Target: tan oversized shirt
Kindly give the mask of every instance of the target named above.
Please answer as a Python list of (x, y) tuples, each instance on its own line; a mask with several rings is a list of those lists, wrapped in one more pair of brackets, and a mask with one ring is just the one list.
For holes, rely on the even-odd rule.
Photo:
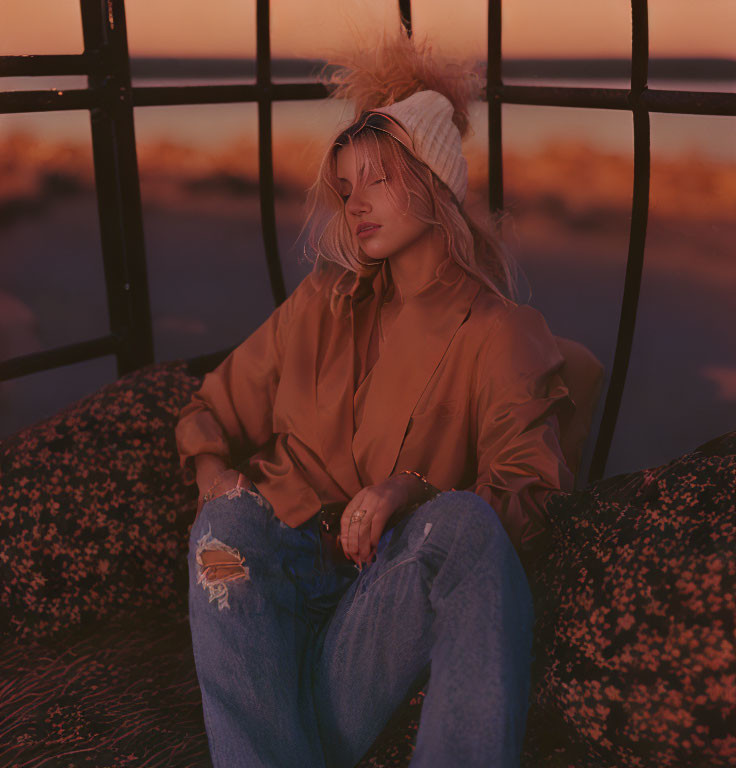
[(546, 545), (547, 519), (543, 510), (552, 492), (572, 492), (575, 478), (560, 448), (560, 419), (567, 419), (575, 405), (559, 372), (564, 361), (542, 315), (535, 308), (501, 299), (448, 258), (440, 264), (434, 279), (403, 304), (372, 370), (366, 370), (367, 348), (380, 303), (390, 286), (390, 266), (385, 262), (340, 299), (338, 317), (333, 317), (321, 278), (308, 275), (270, 317), (211, 373), (180, 414), (175, 436), (186, 484), (195, 483), (193, 456), (204, 453), (217, 455), (252, 479), (273, 506), (276, 516), (294, 528), (318, 512), (322, 503), (350, 500), (362, 487), (380, 482), (405, 469), (420, 471), (437, 489), (469, 489), (491, 504), (524, 562)]

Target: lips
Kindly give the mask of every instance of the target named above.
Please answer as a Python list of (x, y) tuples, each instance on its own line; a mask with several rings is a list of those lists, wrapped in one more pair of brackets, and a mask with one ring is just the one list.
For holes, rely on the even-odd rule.
[(370, 222), (363, 222), (359, 224), (356, 230), (356, 234), (361, 234), (362, 232), (379, 228), (380, 225), (375, 224)]

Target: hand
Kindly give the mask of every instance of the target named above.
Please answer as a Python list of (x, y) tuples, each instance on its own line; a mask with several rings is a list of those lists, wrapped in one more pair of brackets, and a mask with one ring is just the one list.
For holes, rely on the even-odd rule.
[[(240, 473), (237, 469), (229, 469), (222, 474), (213, 490), (213, 494), (210, 500), (219, 497), (236, 486)], [(204, 504), (204, 496), (210, 488), (213, 483), (209, 479), (199, 486), (199, 493), (198, 504), (195, 518), (195, 522)]]
[[(343, 512), (340, 523), (341, 527), (339, 541), (347, 558), (351, 559), (361, 567), (362, 562), (369, 562), (374, 555), (386, 523), (397, 510), (410, 502), (410, 491), (414, 478), (404, 475), (396, 475), (378, 484), (361, 489), (348, 504)], [(365, 514), (360, 521), (351, 522), (351, 516), (356, 510), (365, 510)]]

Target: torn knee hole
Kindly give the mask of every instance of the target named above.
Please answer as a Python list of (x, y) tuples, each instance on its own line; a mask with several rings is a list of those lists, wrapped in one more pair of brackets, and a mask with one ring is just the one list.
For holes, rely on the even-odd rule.
[(206, 579), (211, 580), (216, 580), (218, 579), (227, 580), (246, 576), (246, 568), (243, 566), (244, 558), (216, 549), (206, 549), (201, 552), (201, 570), (204, 574)]
[(197, 583), (202, 585), (203, 589), (209, 589), (209, 599), (210, 603), (217, 597), (219, 610), (229, 606), (226, 582), (241, 579), (250, 580), (250, 568), (244, 565), (245, 558), (234, 548), (211, 536), (211, 524), (208, 532), (197, 541), (196, 559), (199, 569)]

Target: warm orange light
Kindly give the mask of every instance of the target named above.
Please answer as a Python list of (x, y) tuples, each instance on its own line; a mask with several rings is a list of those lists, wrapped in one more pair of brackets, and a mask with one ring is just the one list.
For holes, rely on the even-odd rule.
[[(629, 56), (631, 31), (630, 5), (619, 0), (598, 0), (593, 4), (579, 0), (507, 0), (503, 5), (503, 48), (505, 56)], [(255, 56), (255, 0), (219, 0), (206, 6), (199, 0), (126, 0), (126, 15), (132, 56)], [(319, 56), (321, 51), (346, 44), (353, 29), (369, 36), (385, 25), (389, 30), (397, 23), (397, 0), (271, 0), (271, 35), (273, 56)], [(711, 0), (696, 7), (691, 0), (649, 0), (650, 48), (653, 56), (703, 55), (733, 57), (733, 31), (736, 26), (736, 4), (731, 0)], [(79, 3), (43, 2), (43, 14), (38, 14), (40, 3), (27, 0), (2, 0), (2, 23), (0, 27), (0, 55), (79, 53), (83, 49)], [(441, 51), (449, 55), (480, 57), (485, 55), (488, 0), (466, 0), (453, 4), (452, 25), (446, 23), (447, 0), (422, 0), (413, 4), (413, 23), (417, 34), (428, 33)]]

